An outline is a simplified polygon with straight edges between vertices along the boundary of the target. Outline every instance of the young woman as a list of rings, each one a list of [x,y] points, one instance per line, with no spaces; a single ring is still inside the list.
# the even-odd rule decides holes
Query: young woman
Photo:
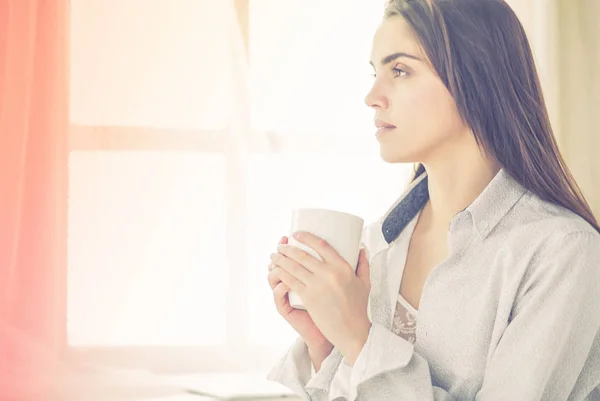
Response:
[[[301,336],[268,376],[310,400],[384,401],[389,400],[466,400],[565,401],[600,400],[600,228],[557,149],[527,38],[515,14],[503,0],[392,0],[374,37],[371,58],[376,78],[365,102],[373,109],[382,159],[391,163],[416,162],[415,176],[405,193],[378,221],[366,227],[357,274],[323,240],[302,232],[297,238],[320,253],[323,263],[286,243],[286,237],[271,257],[269,281],[278,311]],[[292,310],[286,297],[289,290],[298,291],[308,311]]]

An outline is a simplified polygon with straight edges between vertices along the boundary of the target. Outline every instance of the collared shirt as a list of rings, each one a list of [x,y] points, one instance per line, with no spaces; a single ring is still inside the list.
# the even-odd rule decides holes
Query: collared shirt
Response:
[[[423,175],[412,183],[399,200],[376,222],[365,228],[363,240],[369,255],[372,285],[368,308],[372,326],[366,343],[353,367],[346,365],[340,352],[335,348],[312,378],[310,374],[311,362],[304,342],[299,338],[269,375],[269,379],[280,382],[307,399],[318,401],[332,400],[369,401],[400,400],[476,400],[565,401],[600,400],[600,235],[582,218],[563,208],[544,201],[517,183],[505,170],[501,170],[476,200],[453,218],[448,231],[449,256],[431,271],[422,290],[415,345],[392,332],[399,286],[403,271],[402,245],[411,238],[406,228],[428,200],[427,176]]]

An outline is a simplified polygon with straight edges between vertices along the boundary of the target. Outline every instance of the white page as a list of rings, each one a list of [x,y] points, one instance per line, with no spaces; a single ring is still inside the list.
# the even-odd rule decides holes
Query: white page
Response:
[[[283,385],[268,380],[263,376],[244,373],[208,373],[204,374],[196,374],[174,375],[166,380],[170,383],[194,393],[213,396],[223,400],[243,400],[286,397],[295,395],[292,391]]]

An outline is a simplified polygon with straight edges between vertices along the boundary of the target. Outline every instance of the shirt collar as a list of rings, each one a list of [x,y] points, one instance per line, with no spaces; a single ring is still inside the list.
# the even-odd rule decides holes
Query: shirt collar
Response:
[[[427,179],[427,175],[425,172],[412,182],[401,196],[391,208],[386,213],[383,218],[382,231],[385,239],[388,244],[395,240],[404,229],[425,205],[429,198]]]
[[[501,169],[484,190],[467,208],[456,215],[453,220],[464,213],[469,214],[476,230],[485,238],[525,193],[526,189],[514,180],[505,169]],[[402,195],[383,217],[382,230],[385,239],[388,244],[395,240],[408,224],[421,210],[429,199],[427,173],[424,173],[411,183]]]
[[[494,229],[503,218],[521,198],[527,191],[524,187],[519,184],[505,169],[501,169],[482,192],[465,210],[469,212],[472,217],[475,226],[484,239]]]

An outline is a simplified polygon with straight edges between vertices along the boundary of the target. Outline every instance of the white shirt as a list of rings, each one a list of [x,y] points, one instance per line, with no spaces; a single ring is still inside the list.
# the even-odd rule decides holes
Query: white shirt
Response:
[[[419,177],[381,219],[365,228],[362,238],[370,256],[371,289],[368,311],[372,324],[368,339],[353,367],[343,366],[341,353],[336,347],[323,362],[320,370],[311,378],[310,371],[311,362],[304,342],[299,338],[267,377],[286,386],[305,399],[315,401],[345,400],[376,401],[398,400],[411,401],[469,400],[486,401],[516,400],[523,401],[600,401],[600,235],[589,223],[571,211],[544,201],[517,183],[505,170],[501,170],[476,200],[452,219],[448,232],[449,257],[432,270],[424,285],[419,305],[415,345],[395,334],[392,329],[403,268],[402,257],[407,226],[420,211],[428,198],[427,176]],[[336,395],[338,379],[348,378],[347,386]]]

